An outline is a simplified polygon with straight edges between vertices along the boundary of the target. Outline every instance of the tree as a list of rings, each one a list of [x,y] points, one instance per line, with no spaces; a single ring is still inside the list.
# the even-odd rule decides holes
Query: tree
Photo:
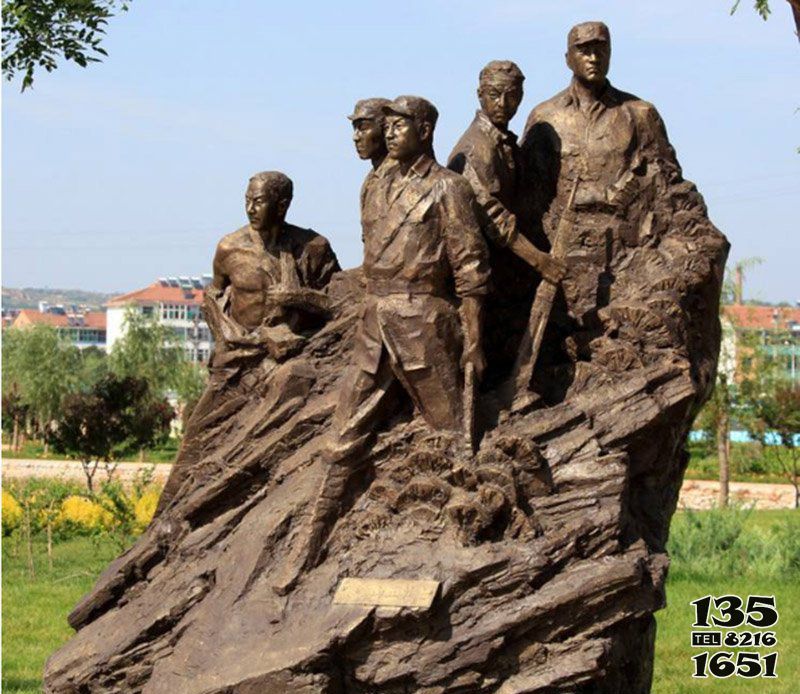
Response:
[[[87,390],[95,385],[99,381],[108,374],[109,368],[107,355],[105,351],[94,346],[90,346],[80,350],[80,368],[78,379],[82,389]]]
[[[791,8],[796,30],[796,34],[800,41],[800,0],[787,0]],[[769,0],[754,0],[754,10],[766,21],[771,13]],[[731,10],[731,14],[736,12],[742,0],[736,0]]]
[[[65,397],[61,415],[50,435],[50,440],[55,450],[81,461],[89,490],[93,492],[93,479],[100,463],[104,464],[110,478],[116,466],[116,461],[126,454],[163,441],[168,435],[174,411],[166,400],[152,397],[146,380],[130,377],[120,378],[114,375],[106,375],[89,392],[69,394]]]
[[[750,412],[750,417],[748,427],[750,435],[764,444],[772,447],[784,473],[795,489],[795,509],[800,508],[800,450],[798,446],[800,435],[800,386],[795,384],[777,383],[770,376],[766,378],[758,377],[745,384],[744,390]]]
[[[204,387],[205,379],[204,372],[196,365],[188,361],[182,346],[171,329],[155,320],[132,309],[126,313],[124,320],[125,333],[123,338],[116,342],[110,356],[109,366],[111,371],[121,377],[130,376],[145,379],[150,385],[151,391],[161,397],[173,394],[182,405],[196,400]]]
[[[730,454],[730,425],[731,413],[736,399],[734,388],[727,375],[720,370],[713,393],[698,416],[697,427],[706,433],[715,440],[719,470],[719,479],[720,485],[718,503],[719,507],[726,507],[729,502]]]
[[[718,500],[719,507],[726,507],[729,502],[731,416],[741,405],[739,388],[735,378],[737,341],[740,346],[749,340],[743,336],[737,336],[735,326],[725,321],[723,325],[723,336],[720,349],[719,364],[715,386],[712,395],[699,414],[697,424],[698,428],[708,433],[716,442],[720,486]],[[734,267],[733,273],[728,269],[723,283],[720,310],[727,304],[743,304],[743,289],[745,273],[751,268],[762,263],[762,258],[754,257],[741,260]]]
[[[3,33],[2,38],[2,68],[7,80],[12,80],[18,72],[23,74],[22,91],[33,85],[35,69],[42,68],[49,72],[54,70],[60,57],[85,67],[91,62],[100,62],[99,56],[107,56],[106,51],[101,45],[108,21],[116,11],[127,11],[128,2],[116,0],[2,0]]]
[[[2,430],[11,438],[11,450],[17,452],[21,446],[21,433],[24,421],[29,417],[30,410],[29,406],[24,403],[19,393],[18,388],[14,387],[2,395]]]
[[[78,349],[59,336],[56,330],[49,326],[36,325],[30,328],[6,330],[3,336],[3,367],[2,378],[4,395],[14,391],[19,395],[19,404],[27,406],[39,434],[43,439],[51,423],[58,415],[64,395],[77,389],[80,370],[80,354]]]

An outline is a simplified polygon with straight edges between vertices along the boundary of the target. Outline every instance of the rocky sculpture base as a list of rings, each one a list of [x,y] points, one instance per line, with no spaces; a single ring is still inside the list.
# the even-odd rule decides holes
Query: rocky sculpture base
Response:
[[[131,549],[114,562],[69,617],[78,634],[47,661],[45,691],[237,694],[284,692],[311,694],[623,692],[633,694],[650,691],[655,630],[653,612],[664,606],[665,544],[687,458],[684,447],[691,420],[712,384],[719,341],[718,298],[727,243],[706,219],[702,201],[689,183],[671,181],[670,205],[648,217],[647,236],[616,260],[611,297],[598,313],[604,329],[590,343],[592,358],[558,367],[569,372],[569,385],[559,402],[539,402],[520,414],[483,412],[485,435],[476,456],[468,455],[461,441],[432,433],[410,407],[396,411],[355,478],[345,509],[328,539],[323,560],[285,597],[273,589],[295,545],[305,532],[323,474],[323,447],[363,293],[358,272],[340,273],[329,287],[336,317],[307,343],[302,353],[280,366],[256,367],[206,395],[193,418],[181,456],[193,471],[174,500]],[[344,577],[439,581],[440,589],[429,609],[334,604],[333,595]]]

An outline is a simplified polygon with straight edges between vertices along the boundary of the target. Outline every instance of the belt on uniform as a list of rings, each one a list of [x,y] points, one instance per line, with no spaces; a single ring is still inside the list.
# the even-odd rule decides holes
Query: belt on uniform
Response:
[[[445,296],[446,292],[443,288],[435,285],[429,281],[419,280],[387,279],[367,279],[366,289],[368,294],[379,296],[402,295],[424,295]]]

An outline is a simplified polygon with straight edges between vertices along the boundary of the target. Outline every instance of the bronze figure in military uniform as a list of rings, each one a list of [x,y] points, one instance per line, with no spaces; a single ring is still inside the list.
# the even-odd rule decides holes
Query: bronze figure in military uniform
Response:
[[[557,283],[563,276],[563,265],[531,243],[529,229],[521,229],[519,188],[522,176],[520,156],[516,136],[508,127],[522,100],[524,75],[515,62],[498,60],[489,62],[480,72],[477,93],[480,105],[473,121],[455,146],[449,158],[448,167],[464,176],[472,186],[480,206],[482,227],[486,236],[491,242],[491,266],[493,281],[493,292],[489,300],[493,306],[488,316],[487,333],[491,350],[500,366],[507,366],[514,358],[515,339],[526,324],[518,319],[524,315],[517,304],[530,302],[535,285],[530,273],[531,267],[551,282]]]
[[[636,232],[627,221],[630,204],[636,196],[648,165],[647,151],[656,140],[669,159],[675,160],[660,118],[651,104],[616,89],[607,80],[611,54],[610,32],[602,22],[587,22],[575,26],[569,31],[566,61],[574,76],[568,88],[535,108],[530,115],[520,144],[526,169],[525,194],[541,220],[544,232],[551,241],[574,187],[574,209],[577,216],[565,245],[567,272],[562,284],[566,310],[553,315],[563,334],[583,332],[585,336],[572,346],[580,352],[596,331],[598,310],[608,303],[614,275],[614,260],[623,246],[636,242]]]
[[[387,99],[378,97],[360,100],[356,103],[353,113],[347,118],[352,122],[353,132],[353,139],[357,153],[362,160],[370,159],[373,171],[382,164],[387,154],[384,132],[385,124],[385,115],[382,109],[391,102]]]
[[[272,390],[275,397],[290,397],[297,384],[298,364],[279,364],[301,349],[307,335],[325,322],[328,298],[322,291],[339,268],[338,261],[327,240],[316,232],[289,224],[284,220],[293,196],[293,184],[285,174],[273,171],[256,174],[250,180],[244,198],[249,224],[227,235],[219,242],[213,264],[213,280],[205,293],[203,311],[215,341],[214,350],[209,366],[210,380],[188,423],[183,445],[159,502],[159,512],[168,505],[193,468],[201,446],[203,422],[224,404],[218,399],[231,400],[239,392]]]
[[[378,411],[375,394],[390,392],[393,383],[403,387],[433,429],[458,431],[461,427],[460,365],[470,360],[480,375],[485,367],[481,345],[480,315],[482,298],[488,289],[487,249],[480,233],[473,194],[467,182],[435,163],[432,147],[433,132],[438,114],[432,104],[418,97],[400,97],[386,107],[388,159],[379,180],[367,190],[361,215],[365,246],[363,267],[368,288],[365,307],[356,338],[354,361],[355,378],[345,383],[334,425],[339,443],[349,445],[370,434],[374,425],[372,413]]]
[[[383,110],[391,101],[387,99],[378,97],[360,100],[356,103],[353,113],[347,118],[352,122],[354,144],[359,157],[370,160],[372,167],[363,182],[360,195],[360,209],[363,209],[368,189],[382,176],[382,165],[386,159],[387,153],[385,138],[385,114]]]
[[[362,209],[366,293],[364,308],[356,334],[353,361],[342,384],[325,461],[328,469],[314,508],[308,534],[290,558],[285,577],[274,586],[278,594],[290,591],[303,569],[313,565],[329,528],[335,522],[349,481],[381,420],[398,405],[399,396],[405,391],[432,430],[461,434],[463,425],[461,367],[469,364],[479,377],[485,367],[481,341],[481,311],[489,280],[488,253],[477,218],[475,197],[467,181],[434,161],[432,142],[438,112],[430,102],[415,96],[400,96],[385,107],[388,158],[378,170],[379,175],[365,190]]]

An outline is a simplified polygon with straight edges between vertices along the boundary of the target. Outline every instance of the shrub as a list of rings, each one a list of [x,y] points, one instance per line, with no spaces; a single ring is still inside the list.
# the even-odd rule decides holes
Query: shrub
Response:
[[[20,526],[22,519],[23,511],[20,505],[10,492],[2,490],[2,532],[3,536],[10,535],[14,530]]]
[[[136,500],[134,505],[135,525],[135,529],[139,532],[143,532],[152,520],[160,497],[160,492],[156,490],[152,490],[145,493]]]
[[[77,535],[83,535],[96,534],[112,526],[113,519],[110,513],[104,509],[102,505],[84,496],[78,495],[71,495],[64,500],[56,525],[59,534],[66,537]]]
[[[795,579],[800,577],[800,517],[791,517],[781,524],[766,530],[749,525],[753,510],[733,506],[726,509],[715,509],[705,512],[684,511],[677,514],[673,520],[668,546],[673,575],[687,576],[697,580],[706,580],[721,575],[755,576],[774,579]]]

